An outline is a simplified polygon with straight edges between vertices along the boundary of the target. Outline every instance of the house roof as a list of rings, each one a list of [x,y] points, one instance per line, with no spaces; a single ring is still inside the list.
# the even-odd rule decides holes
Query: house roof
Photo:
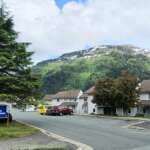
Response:
[[[46,100],[50,101],[51,100],[53,99],[54,95],[45,95],[43,99]]]
[[[91,95],[93,94],[95,90],[95,86],[92,87],[85,92],[86,94]]]
[[[150,90],[150,80],[143,80],[143,82],[141,84],[141,92],[144,93],[148,92],[149,94]]]
[[[79,96],[80,90],[69,90],[67,91],[63,91],[59,92],[53,96],[53,98],[58,99],[58,98],[61,99],[75,99]]]

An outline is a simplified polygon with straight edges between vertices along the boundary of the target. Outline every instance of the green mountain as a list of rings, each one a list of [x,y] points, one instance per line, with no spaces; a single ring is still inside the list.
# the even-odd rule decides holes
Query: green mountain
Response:
[[[61,56],[56,59],[51,60],[47,60],[39,63],[33,67],[33,71],[42,75],[42,86],[41,90],[44,94],[51,93],[55,93],[58,91],[66,89],[80,89],[85,90],[91,86],[95,83],[96,79],[100,78],[104,78],[108,77],[115,78],[120,75],[123,70],[128,70],[132,74],[136,75],[141,79],[150,79],[150,50],[146,49],[143,49],[129,45],[121,45],[117,46],[109,45],[104,45],[95,47],[88,49],[65,54]]]

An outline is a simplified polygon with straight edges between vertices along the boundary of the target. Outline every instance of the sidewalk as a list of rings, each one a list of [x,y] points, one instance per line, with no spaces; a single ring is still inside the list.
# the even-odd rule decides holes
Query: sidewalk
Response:
[[[76,146],[72,145],[72,144],[60,141],[57,140],[47,136],[44,134],[40,132],[39,132],[35,134],[27,137],[17,138],[10,139],[4,140],[0,140],[0,150],[30,150],[37,148],[64,148],[64,150],[75,150],[76,148]]]

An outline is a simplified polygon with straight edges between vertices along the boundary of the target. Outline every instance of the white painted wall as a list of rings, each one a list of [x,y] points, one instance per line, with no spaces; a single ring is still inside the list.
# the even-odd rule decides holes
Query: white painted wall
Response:
[[[93,100],[93,96],[91,96],[89,95],[87,99],[87,104],[88,102],[87,107],[88,105],[88,110],[87,114],[89,114],[94,113],[93,111],[95,108],[95,114],[96,112],[97,114],[96,104],[95,104],[91,101]],[[83,108],[83,105],[85,101],[82,97],[82,99],[80,98],[77,100],[78,104],[76,108],[76,113],[81,114],[85,114],[85,112]]]
[[[122,108],[116,108],[116,114],[119,116],[124,116],[124,112]]]
[[[80,97],[83,93],[84,92],[80,91],[78,96],[77,99],[81,98]]]
[[[82,107],[84,103],[84,99],[79,99],[77,100],[78,104],[76,108],[76,113],[80,114],[84,114],[84,109],[83,111]]]
[[[150,100],[150,94],[146,93],[144,93],[140,95],[140,100]]]
[[[97,113],[96,110],[97,112],[96,106],[97,105],[92,102],[93,98],[93,96],[89,95],[87,100],[88,104],[88,114],[94,113],[93,110],[95,109],[95,115]]]
[[[134,107],[130,108],[131,112],[129,114],[129,116],[135,116],[136,115],[138,111],[137,107]]]

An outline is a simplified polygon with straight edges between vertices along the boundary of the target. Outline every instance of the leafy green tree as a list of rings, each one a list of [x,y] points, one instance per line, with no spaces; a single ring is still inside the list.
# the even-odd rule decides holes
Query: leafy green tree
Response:
[[[38,87],[37,77],[36,76],[32,74],[31,67],[31,58],[32,52],[27,52],[26,49],[29,44],[30,43],[21,43],[17,42],[18,33],[14,31],[13,26],[13,21],[11,17],[10,16],[9,18],[7,13],[3,12],[0,17],[0,90],[0,100],[16,100],[17,103],[26,99],[30,97],[34,96]]]
[[[138,101],[140,91],[139,84],[139,79],[137,77],[130,74],[126,71],[124,71],[120,77],[116,80],[116,89],[115,98],[116,96],[115,101],[115,107],[119,107],[120,109],[120,107],[124,109],[124,111],[127,111],[130,107],[134,107],[135,105]]]
[[[111,107],[113,113],[114,111],[117,108],[123,108],[123,109],[126,113],[130,107],[134,107],[135,105],[138,101],[140,89],[139,86],[139,81],[137,77],[133,76],[126,71],[124,71],[121,76],[116,79],[99,79],[96,83],[95,87],[94,98],[93,102],[97,104],[99,106]]]
[[[116,91],[115,80],[113,79],[99,79],[96,83],[95,87],[94,98],[93,102],[97,104],[99,106],[111,107],[112,112],[114,112],[115,108],[115,97],[116,99],[115,95]]]

